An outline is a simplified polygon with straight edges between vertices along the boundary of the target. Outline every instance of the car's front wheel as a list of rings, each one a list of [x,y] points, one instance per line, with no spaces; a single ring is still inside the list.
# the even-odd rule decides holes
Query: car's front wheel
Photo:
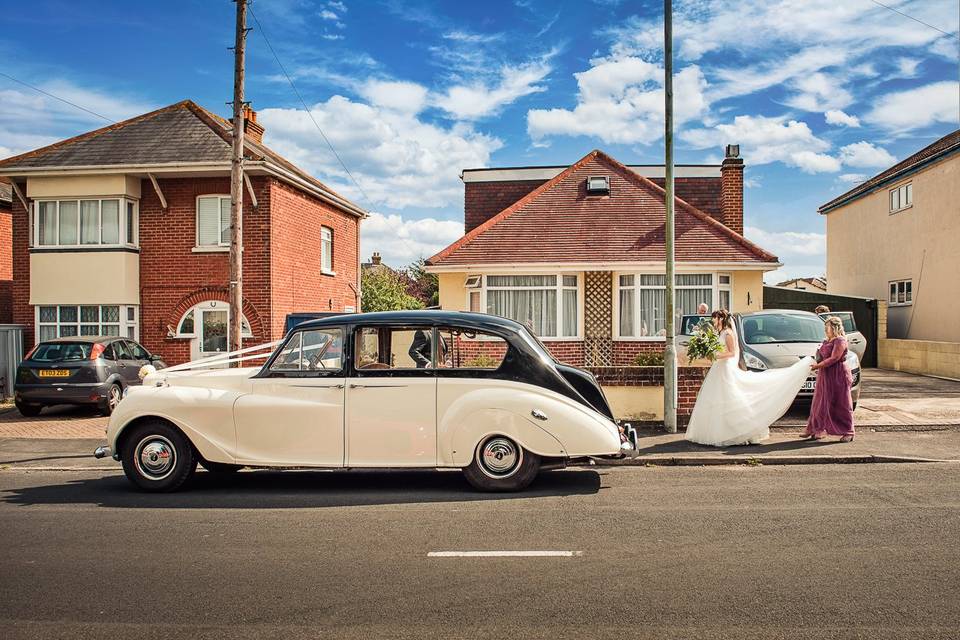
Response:
[[[121,452],[122,466],[129,481],[142,490],[152,492],[168,492],[177,491],[196,471],[197,461],[190,443],[182,433],[166,422],[156,420],[133,426],[130,434],[125,437]]]
[[[536,477],[540,468],[540,456],[525,450],[511,439],[504,436],[496,435],[488,438],[478,444],[471,464],[462,471],[470,484],[481,491],[502,492],[519,491],[527,487]]]

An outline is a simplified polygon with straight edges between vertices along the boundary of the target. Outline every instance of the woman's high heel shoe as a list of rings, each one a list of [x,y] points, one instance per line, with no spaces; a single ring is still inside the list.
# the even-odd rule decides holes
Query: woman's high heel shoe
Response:
[[[846,443],[851,442],[854,440],[854,436],[850,435],[847,435],[840,438],[839,442],[843,442]]]

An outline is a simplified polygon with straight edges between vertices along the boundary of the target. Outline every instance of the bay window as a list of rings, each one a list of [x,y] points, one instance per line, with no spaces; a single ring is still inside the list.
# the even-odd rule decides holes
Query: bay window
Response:
[[[665,274],[619,274],[617,278],[617,336],[621,338],[640,338],[655,339],[665,337]],[[712,308],[714,301],[714,274],[675,274],[675,311],[677,326],[682,315],[696,314],[700,304],[704,303]],[[729,304],[729,276],[727,276],[727,300]]]
[[[128,305],[41,305],[36,308],[37,342],[63,337],[78,336],[125,336],[138,340],[138,306]]]
[[[136,202],[125,198],[41,200],[36,202],[33,245],[40,247],[75,247],[92,248],[96,246],[137,246],[138,211]],[[121,207],[127,213],[121,221]]]
[[[512,319],[525,325],[541,338],[576,338],[579,334],[579,275],[542,274],[538,275],[489,275],[485,277],[486,312],[491,314]],[[474,300],[471,296],[471,308]]]
[[[231,199],[229,195],[210,195],[197,197],[196,216],[196,228],[197,248],[211,248],[215,249],[229,246],[230,242]]]

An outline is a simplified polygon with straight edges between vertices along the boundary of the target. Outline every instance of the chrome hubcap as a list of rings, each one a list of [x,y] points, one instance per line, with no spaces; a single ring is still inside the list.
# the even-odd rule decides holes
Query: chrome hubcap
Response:
[[[504,437],[494,437],[487,441],[478,452],[481,469],[489,476],[497,478],[507,477],[516,471],[522,459],[522,450],[510,440]]]
[[[144,476],[153,480],[160,480],[168,476],[172,471],[176,462],[176,451],[171,442],[162,436],[154,435],[145,438],[137,445],[135,460],[138,471]]]
[[[119,404],[121,397],[121,393],[118,387],[114,386],[110,389],[108,402],[111,409],[115,408]]]

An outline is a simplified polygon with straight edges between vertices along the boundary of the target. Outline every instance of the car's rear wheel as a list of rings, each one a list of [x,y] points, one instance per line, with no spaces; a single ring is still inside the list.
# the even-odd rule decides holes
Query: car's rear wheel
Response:
[[[32,404],[19,401],[15,401],[15,405],[21,415],[25,417],[36,417],[42,412],[42,405]]]
[[[525,450],[511,439],[500,435],[495,435],[484,440],[477,445],[471,464],[462,471],[470,484],[481,491],[502,492],[519,491],[527,487],[537,476],[541,463],[540,456]]]
[[[107,397],[101,402],[100,409],[101,413],[107,416],[111,415],[123,397],[121,386],[117,384],[112,384],[107,392]]]
[[[133,426],[130,434],[125,437],[121,449],[121,457],[123,468],[128,480],[142,490],[152,492],[168,492],[177,491],[196,471],[197,461],[191,445],[185,436],[170,424],[160,420],[156,420]]]

